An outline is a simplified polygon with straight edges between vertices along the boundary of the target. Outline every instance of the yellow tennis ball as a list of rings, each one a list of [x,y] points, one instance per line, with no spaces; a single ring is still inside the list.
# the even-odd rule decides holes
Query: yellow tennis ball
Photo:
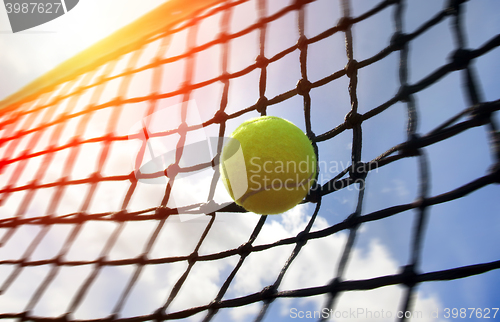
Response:
[[[315,178],[317,163],[313,147],[307,136],[294,124],[281,118],[272,116],[265,116],[251,119],[241,124],[232,134],[230,138],[225,144],[222,152],[220,166],[222,180],[227,190],[235,202],[249,211],[259,214],[277,214],[282,213],[296,206],[307,194]]]

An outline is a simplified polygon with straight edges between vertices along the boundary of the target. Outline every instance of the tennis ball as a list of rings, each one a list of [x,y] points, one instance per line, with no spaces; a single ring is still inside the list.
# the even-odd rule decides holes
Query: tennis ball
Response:
[[[262,215],[283,213],[301,202],[308,192],[315,178],[317,163],[313,147],[307,136],[294,124],[282,118],[271,116],[264,116],[244,121],[232,134],[228,141],[224,145],[221,157],[220,167],[222,180],[227,190],[235,202],[249,211]]]

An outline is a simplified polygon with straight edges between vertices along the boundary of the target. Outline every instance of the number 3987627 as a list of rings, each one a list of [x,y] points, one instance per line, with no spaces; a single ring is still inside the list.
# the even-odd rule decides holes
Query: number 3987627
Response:
[[[61,3],[29,3],[4,3],[8,14],[13,13],[58,13],[61,8]]]

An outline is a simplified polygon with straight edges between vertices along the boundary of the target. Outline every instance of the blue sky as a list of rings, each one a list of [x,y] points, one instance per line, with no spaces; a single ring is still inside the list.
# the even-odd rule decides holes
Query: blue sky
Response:
[[[85,0],[61,18],[19,34],[11,34],[5,11],[0,9],[0,98],[4,98],[66,59],[161,3],[157,0],[134,2]],[[497,260],[500,253],[500,230],[498,186],[488,186],[464,198],[430,208],[419,270],[426,272]],[[345,278],[365,278],[397,273],[400,266],[407,265],[412,231],[417,212],[408,211],[386,219],[361,225]],[[430,167],[431,183],[430,195],[434,196],[454,189],[486,174],[493,161],[484,127],[479,127],[425,148]],[[479,276],[448,282],[423,283],[418,288],[416,309],[429,310],[439,307],[441,314],[444,308],[498,307],[500,272],[494,271]],[[388,165],[368,175],[362,214],[414,201],[418,192],[418,159],[409,158]],[[347,235],[343,232],[324,240],[309,241],[285,277],[281,290],[322,285],[332,278]],[[453,72],[415,96],[419,119],[418,133],[424,135],[467,106],[460,72]],[[455,47],[448,18],[410,43],[409,68],[409,84],[417,82],[447,62]],[[363,161],[371,160],[393,146],[406,141],[406,105],[399,103],[363,123]],[[393,97],[399,88],[398,70],[399,54],[393,53],[386,58],[359,71],[358,96],[360,113],[365,113]],[[350,108],[347,77],[342,78],[311,91],[312,104],[311,121],[315,135],[324,133],[341,123]],[[250,255],[226,296],[239,296],[258,291],[273,281],[291,251],[290,246]],[[169,289],[185,267],[179,262],[171,267],[161,266],[143,273],[123,314],[144,314],[165,299]],[[206,297],[212,299],[236,262],[235,257],[208,265],[202,262],[186,283],[194,285],[173,303],[173,310],[205,303]],[[468,48],[476,49],[500,32],[500,2],[493,0],[473,0],[466,3],[464,14]],[[387,46],[394,31],[392,7],[353,27],[354,57],[360,61],[372,56]],[[238,246],[246,240],[258,219],[256,214],[221,215],[200,253],[210,253]],[[309,46],[308,80],[315,81],[343,68],[347,62],[343,33],[339,33]],[[104,272],[78,312],[84,317],[94,318],[107,311],[107,299],[117,297],[121,290],[121,284],[133,271],[131,267]],[[188,254],[201,234],[203,224],[170,222],[161,234],[159,244],[173,247],[154,246],[152,257]],[[264,244],[295,235],[303,229],[314,209],[312,205],[300,205],[285,215],[270,217],[255,244]],[[358,192],[346,189],[324,197],[314,231],[342,221],[355,210]],[[267,98],[294,88],[300,76],[298,50],[268,66]],[[320,181],[325,182],[336,175],[331,166],[346,167],[350,160],[352,132],[346,131],[332,139],[318,143],[321,162],[328,165],[320,175]],[[339,299],[337,309],[346,309],[364,304],[367,308],[393,310],[399,307],[402,292],[397,286],[364,293],[349,293]],[[498,100],[500,53],[498,48],[473,62],[484,101]],[[321,0],[307,6],[305,36],[312,37],[334,25],[341,16],[339,1]],[[269,57],[296,43],[298,36],[295,13],[286,15],[269,26],[265,55]],[[139,255],[155,225],[151,223],[128,224],[110,258],[127,258]],[[255,103],[258,98],[258,71],[231,81],[227,113],[233,113]],[[68,258],[95,258],[115,226],[88,224]],[[447,1],[425,0],[408,0],[404,15],[404,31],[412,32],[441,9]],[[258,52],[256,31],[246,36],[247,43],[232,43],[233,59],[229,65],[230,71],[236,71],[253,62]],[[290,320],[287,310],[293,307],[315,311],[324,302],[322,298],[307,300],[276,300],[268,312],[267,320]],[[215,84],[195,92],[193,97],[202,120],[209,118],[219,105],[221,85]],[[268,108],[268,114],[284,117],[305,130],[301,96],[295,97]],[[130,209],[139,209],[156,204],[164,189],[141,183]],[[207,67],[197,72],[194,80],[199,81],[217,76],[219,48],[212,48],[198,58]],[[69,294],[76,290],[67,288],[68,281],[85,278],[89,268],[82,267],[61,273],[50,294]],[[103,211],[117,209],[121,196],[114,196],[125,187],[110,186],[102,191],[92,209]],[[66,227],[53,232],[34,257],[50,258],[69,232]],[[256,20],[254,1],[235,11],[232,32]],[[261,304],[221,312],[215,319],[251,320]],[[34,235],[36,228],[29,228],[0,250],[0,256],[15,256],[26,242],[22,237]],[[25,292],[21,279],[18,288],[0,298],[0,313],[16,306]],[[145,103],[127,107],[130,114],[121,121],[120,129],[126,132],[146,108]],[[129,145],[114,149],[116,157],[105,170],[111,173],[128,168],[121,163],[128,155]],[[208,182],[203,175],[199,182],[187,181],[185,188],[196,197],[204,195]],[[376,3],[367,0],[352,0],[352,14],[357,17]],[[128,95],[146,95],[149,89],[137,76]],[[85,134],[96,137],[104,128],[105,112],[94,119],[94,130]],[[228,121],[228,134],[247,118],[258,116],[256,112]],[[83,176],[93,172],[91,159],[81,159],[79,171]],[[167,55],[173,55],[180,51],[183,35],[178,35]],[[38,312],[48,314],[59,310],[44,302],[37,307]],[[180,81],[177,76],[162,83],[164,91],[176,86]],[[69,200],[80,203],[84,195],[76,189],[68,194]],[[33,212],[46,207],[48,198],[40,194]],[[269,9],[272,14],[289,1],[273,1]],[[41,268],[25,279],[35,281],[46,272]],[[174,97],[161,103],[165,109],[179,101]],[[184,67],[171,64],[170,74],[180,73]],[[219,184],[216,197],[228,201]],[[216,134],[216,128],[206,128],[202,136]],[[210,38],[214,33],[209,24],[203,37]],[[158,290],[145,296],[142,292],[156,285]],[[68,202],[59,209],[74,209],[73,203]],[[176,119],[173,115],[166,126],[175,126]],[[8,168],[0,183],[4,183],[10,173]],[[9,214],[13,203],[3,207]],[[56,298],[63,303],[69,299],[63,296]],[[91,27],[87,22],[91,14],[93,22]],[[89,147],[88,156],[96,151]],[[196,134],[190,140],[200,139]]]

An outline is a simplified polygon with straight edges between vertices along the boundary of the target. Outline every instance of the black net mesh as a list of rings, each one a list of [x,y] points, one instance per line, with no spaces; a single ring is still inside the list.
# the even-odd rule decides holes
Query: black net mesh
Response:
[[[473,63],[498,50],[500,35],[496,35],[475,48],[468,48],[464,18],[466,6],[475,6],[478,1],[445,1],[443,6],[409,33],[404,29],[407,1],[360,2],[371,7],[355,14],[352,6],[361,4],[353,0],[334,1],[337,11],[325,12],[313,1],[274,2],[241,0],[224,2],[191,13],[188,18],[117,52],[61,82],[3,108],[0,113],[0,168],[2,172],[0,187],[0,304],[0,319],[106,321],[137,321],[194,318],[202,321],[236,319],[238,307],[243,318],[258,321],[279,316],[276,302],[292,298],[321,298],[322,308],[335,309],[348,294],[363,300],[361,292],[397,287],[396,300],[390,300],[393,310],[411,311],[418,301],[417,288],[431,281],[448,281],[481,274],[500,268],[500,259],[424,271],[420,269],[426,224],[441,211],[438,205],[465,199],[475,191],[496,188],[500,178],[500,136],[495,119],[500,100],[485,100]],[[234,203],[216,199],[220,185],[217,163],[222,147],[219,143],[210,158],[191,165],[183,147],[198,140],[200,129],[206,137],[225,137],[246,118],[269,114],[293,119],[311,139],[320,161],[331,162],[336,154],[337,140],[349,138],[349,160],[333,175],[319,164],[321,178],[299,208],[310,211],[294,223],[289,231],[272,230],[277,217],[248,214]],[[395,243],[409,243],[407,261],[397,271],[365,278],[349,278],[349,263],[356,255],[354,246],[364,226],[389,220],[405,215],[404,238],[394,235]],[[481,173],[458,185],[451,177],[440,179],[456,186],[433,195],[429,189],[432,182],[428,149],[478,128],[483,130],[481,144],[490,147],[490,161],[488,168],[466,173]],[[415,193],[413,200],[364,209],[366,195],[382,187],[370,186],[371,173],[402,163]],[[418,49],[420,39],[434,32],[438,25],[449,30],[449,38],[436,40],[455,44],[447,60],[427,72],[412,64],[411,52]],[[356,49],[371,39],[356,39],[357,28],[382,14],[393,29],[378,52],[364,59],[357,59]],[[416,96],[451,76],[459,74],[461,81],[451,96],[464,96],[463,108],[441,91],[442,99],[433,106],[417,103]],[[379,103],[370,102],[363,76],[369,73],[399,74],[399,80],[369,86],[388,89],[392,96]],[[158,141],[174,154],[166,167],[145,174],[136,171],[154,157]],[[395,144],[383,131],[397,122],[388,115],[395,110],[402,116],[397,127],[407,136]],[[298,261],[305,262],[306,272],[313,282],[299,284],[301,277],[291,272]],[[324,18],[324,30],[308,30],[311,20]],[[205,173],[192,184],[182,185],[190,173]],[[313,280],[319,269],[332,273],[327,280]],[[436,121],[422,132],[417,131],[423,118]],[[392,69],[369,69],[391,58]],[[348,95],[330,100],[337,87]],[[335,252],[323,242],[335,240],[339,246]],[[255,280],[269,286],[250,291]],[[341,198],[350,200],[354,208],[341,207]],[[266,227],[272,231],[273,239],[261,238]],[[498,245],[483,245],[497,257]],[[307,249],[317,248],[322,258],[312,257]],[[282,38],[278,45],[270,45],[269,37]],[[410,79],[410,65],[415,73],[424,77]],[[380,144],[366,144],[370,137],[377,139]],[[245,239],[232,238],[236,231]],[[284,285],[287,278],[298,282]],[[447,236],[456,242],[461,236]],[[455,166],[450,155],[449,167]]]

